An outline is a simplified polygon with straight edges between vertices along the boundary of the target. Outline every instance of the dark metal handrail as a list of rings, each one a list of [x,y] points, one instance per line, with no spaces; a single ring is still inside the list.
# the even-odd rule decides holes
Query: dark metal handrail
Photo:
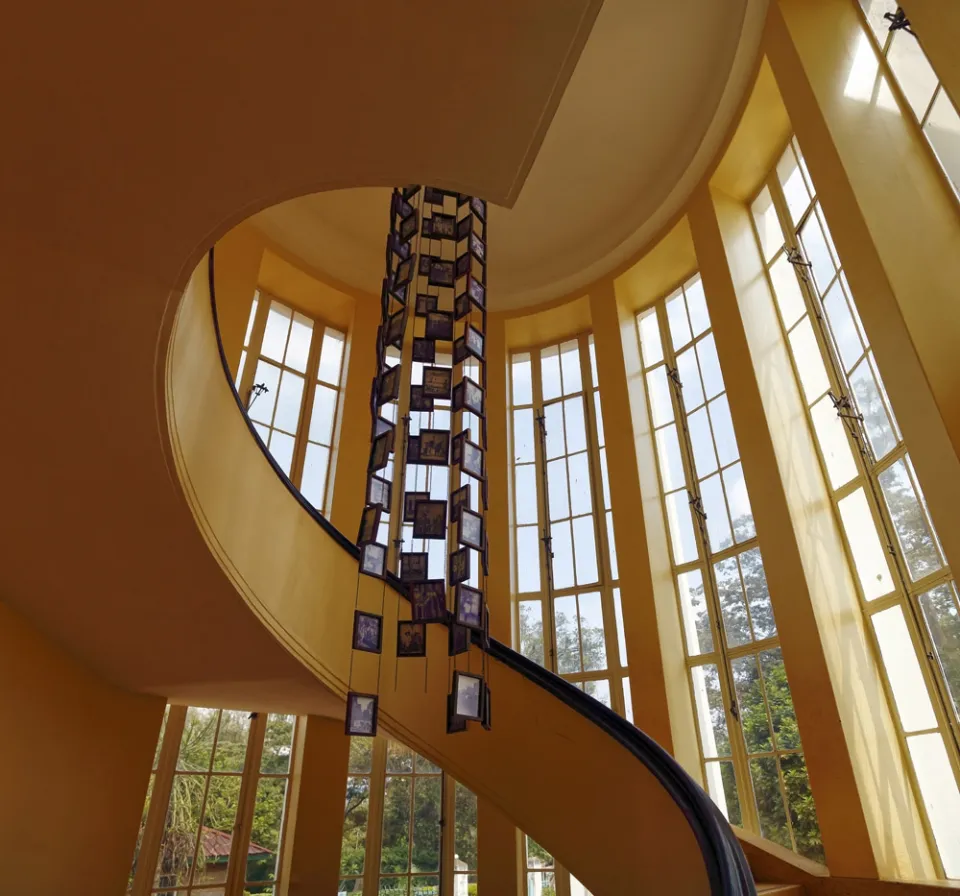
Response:
[[[637,758],[667,791],[683,813],[695,836],[705,863],[713,896],[757,896],[754,881],[739,842],[723,815],[705,792],[671,755],[640,729],[570,683],[496,640],[491,638],[488,651],[490,656],[532,682],[596,725]],[[309,503],[275,460],[253,425],[232,378],[222,341],[216,304],[214,276],[214,249],[210,248],[208,259],[208,279],[214,328],[221,361],[226,379],[249,430],[279,478],[304,509],[339,545],[359,562],[360,552],[356,546]],[[388,573],[387,581],[403,598],[407,596],[406,587],[394,574]]]

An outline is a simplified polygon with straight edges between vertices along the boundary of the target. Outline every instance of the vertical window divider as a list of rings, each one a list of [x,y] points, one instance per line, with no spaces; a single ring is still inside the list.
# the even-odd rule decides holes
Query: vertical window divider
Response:
[[[295,435],[294,450],[290,476],[291,480],[296,483],[301,483],[303,474],[309,431],[312,419],[320,354],[326,325],[315,319],[313,333],[304,376],[304,391]],[[325,504],[329,503],[326,498],[329,493],[329,481],[330,471],[333,467],[332,456],[327,469],[327,487],[325,488]],[[334,407],[334,426],[335,428],[340,395],[337,389],[337,401]],[[325,508],[317,508],[323,513]]]
[[[545,660],[550,671],[557,673],[555,614],[554,616],[553,557],[549,504],[549,492],[546,455],[546,422],[544,405],[539,390],[539,377],[537,377],[534,395],[534,419],[537,435],[536,443],[541,473],[538,484],[541,494],[541,504],[543,512],[543,524],[540,541],[542,545],[541,562],[543,576],[542,581],[546,591],[546,610],[542,617],[549,621],[549,642],[544,644]],[[540,408],[535,407],[539,402]]]
[[[455,851],[456,805],[456,784],[453,778],[444,771],[442,775],[441,808],[441,839],[440,862],[440,894],[454,894],[455,875],[454,861]]]
[[[363,882],[363,892],[374,894],[379,890],[383,817],[383,809],[385,801],[386,766],[388,740],[384,737],[375,737],[373,745],[369,786],[369,802]]]
[[[246,863],[245,858],[251,833],[259,773],[262,759],[264,739],[266,731],[267,713],[256,712],[251,714],[251,719],[239,793],[237,814],[233,830],[228,867],[228,873],[224,888],[224,896],[242,896],[246,874]]]

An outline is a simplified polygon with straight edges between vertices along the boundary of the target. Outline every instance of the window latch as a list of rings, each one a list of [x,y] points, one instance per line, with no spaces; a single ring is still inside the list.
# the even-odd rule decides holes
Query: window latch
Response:
[[[674,367],[672,369],[668,364],[666,367],[666,372],[668,377],[674,384],[677,388],[682,390],[683,385],[679,376],[678,368]]]
[[[265,383],[257,383],[251,389],[248,398],[247,411],[249,411],[258,397],[269,392],[269,389]]]
[[[828,395],[839,418],[852,420],[863,423],[863,415],[859,413],[855,410],[849,397],[845,395],[836,396],[831,390]]]
[[[704,521],[707,519],[707,515],[703,508],[702,500],[700,496],[695,495],[688,491],[689,504],[695,514],[700,520]]]
[[[736,699],[731,701],[730,710],[731,715],[739,724],[740,720],[740,716],[738,703]]]
[[[898,7],[894,13],[888,12],[883,14],[883,18],[890,22],[888,30],[891,32],[902,30],[910,34],[916,39],[917,35],[912,31],[911,24],[902,7]]]
[[[789,263],[797,267],[811,268],[812,264],[804,259],[802,254],[798,248],[786,246],[786,257]]]

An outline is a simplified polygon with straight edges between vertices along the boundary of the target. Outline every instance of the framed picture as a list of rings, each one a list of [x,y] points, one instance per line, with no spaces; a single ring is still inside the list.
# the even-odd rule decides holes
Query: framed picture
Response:
[[[425,317],[429,313],[438,309],[439,297],[426,294],[418,294],[416,298],[415,307],[415,315]]]
[[[471,572],[470,556],[471,552],[469,548],[462,548],[451,553],[449,559],[449,567],[448,574],[449,584],[452,586],[465,582],[470,578]]]
[[[477,197],[470,197],[470,206],[473,213],[477,215],[480,220],[485,222],[486,218],[486,201]]]
[[[474,304],[479,310],[483,310],[485,306],[485,288],[482,282],[471,275],[468,276],[465,290],[456,297],[455,304],[455,309],[464,305]]]
[[[453,345],[453,364],[456,365],[461,363],[467,358],[468,354],[466,349],[465,338],[461,336],[455,339]]]
[[[345,733],[350,736],[375,736],[377,732],[378,699],[376,695],[358,693],[353,691],[347,693]]]
[[[483,574],[485,577],[489,577],[489,539],[485,537],[483,550],[481,552],[481,562]]]
[[[369,505],[363,510],[362,514],[356,543],[359,546],[376,541],[377,532],[379,527],[382,511],[382,507],[378,504],[374,505]]]
[[[445,195],[444,191],[434,187],[428,186],[424,190],[424,201],[433,204],[443,204]]]
[[[411,257],[400,262],[395,273],[394,282],[394,289],[404,286],[412,280],[415,266],[415,256]],[[414,222],[414,228],[417,223]],[[401,227],[405,226],[401,223]]]
[[[482,716],[482,708],[483,678],[479,675],[475,675],[458,670],[454,672],[453,686],[454,706],[455,714],[462,718],[473,721],[480,721]]]
[[[471,257],[469,253],[465,253],[456,259],[456,277],[459,278],[467,276],[471,272],[472,268]]]
[[[434,408],[434,401],[432,397],[425,396],[423,386],[411,385],[410,398],[410,410],[420,412],[431,412]]]
[[[407,439],[406,462],[417,464],[420,462],[420,440],[418,436],[408,434]]]
[[[406,583],[423,582],[427,581],[428,565],[428,552],[400,552],[400,581]]]
[[[426,657],[426,625],[422,622],[399,620],[397,630],[397,657]]]
[[[456,624],[482,633],[484,629],[484,596],[482,591],[463,584],[456,585],[455,599],[454,620]]]
[[[456,240],[460,241],[465,240],[473,230],[473,219],[470,214],[459,220],[457,224]]]
[[[484,335],[481,330],[468,323],[465,328],[464,335],[464,343],[465,351],[472,355],[482,362],[485,360],[484,355]]]
[[[418,502],[430,500],[430,492],[405,492],[404,497],[403,522],[413,522],[415,507]]]
[[[420,463],[427,465],[441,465],[445,466],[449,463],[450,445],[450,430],[430,429],[420,429]]]
[[[389,510],[392,490],[392,484],[387,480],[381,477],[374,475],[370,475],[368,484],[367,499],[368,504],[376,505]]]
[[[428,282],[432,285],[448,287],[453,287],[455,281],[454,262],[433,258],[429,267]]]
[[[454,316],[457,321],[468,315],[470,310],[470,297],[466,291],[456,297],[454,301]]]
[[[365,545],[361,549],[361,553],[360,572],[367,575],[383,579],[386,575],[386,564],[387,550],[386,546],[376,543],[370,543]]]
[[[483,390],[481,386],[465,375],[452,391],[452,407],[454,411],[463,410],[469,411],[480,417],[484,417],[483,402]]]
[[[455,239],[457,223],[454,215],[438,214],[434,214],[430,220],[431,224],[431,237],[441,239]]]
[[[392,430],[383,433],[375,438],[372,444],[368,472],[375,472],[385,468],[389,460],[389,456],[393,445],[393,433]]]
[[[451,367],[423,367],[423,393],[425,397],[433,398],[450,399],[452,392],[451,388],[453,372]]]
[[[485,605],[484,612],[484,628],[483,633],[484,649],[489,651],[490,645],[490,615],[489,606]]]
[[[457,521],[460,509],[464,507],[469,507],[470,503],[470,493],[471,487],[469,483],[455,490],[451,495],[450,500],[450,519],[451,523]]]
[[[483,547],[483,516],[463,506],[460,512],[458,524],[458,540],[459,544],[481,551]]]
[[[405,185],[401,190],[401,195],[404,200],[411,200],[420,190],[422,185],[416,184]]]
[[[482,239],[475,233],[471,233],[469,236],[469,248],[470,252],[481,264],[485,262],[485,245]]]
[[[483,480],[484,476],[483,467],[483,452],[480,446],[468,440],[464,440],[462,450],[460,465],[460,470],[479,480]]]
[[[468,651],[470,647],[470,630],[464,627],[451,622],[449,626],[448,645],[448,655],[452,657],[462,654]]]
[[[492,726],[491,703],[491,691],[488,684],[484,682],[481,720],[481,724],[484,729],[490,731]]]
[[[382,405],[390,401],[396,400],[399,396],[400,377],[401,369],[400,365],[396,365],[383,373],[379,379],[378,396],[378,404]]]
[[[415,504],[413,527],[413,538],[442,539],[446,537],[446,525],[447,503],[444,499],[443,501],[420,501]]]
[[[430,339],[446,341],[453,341],[453,317],[449,312],[437,311],[431,311],[426,316],[425,336]]]
[[[399,349],[402,349],[405,326],[406,308],[402,309],[389,317],[386,329],[384,335],[384,344],[393,346]]]
[[[423,338],[415,337],[413,340],[413,346],[412,355],[413,361],[429,364],[435,363],[436,349],[435,340],[428,338]]]
[[[408,591],[412,608],[413,621],[426,622],[446,622],[447,618],[446,603],[446,585],[443,579],[439,579],[410,584]]]
[[[450,463],[454,465],[459,464],[462,456],[462,450],[464,442],[470,439],[470,431],[468,427],[453,437],[451,444],[451,458]]]
[[[411,244],[401,238],[399,233],[389,235],[387,243],[388,251],[391,251],[397,255],[400,260],[404,260],[409,258],[411,253]],[[390,260],[388,256],[388,266]]]
[[[455,693],[448,694],[447,707],[446,734],[462,733],[468,729],[467,719],[459,717],[456,713],[456,708]]]
[[[395,190],[393,196],[393,211],[403,220],[415,213],[415,209],[410,203],[400,192]]]
[[[420,256],[419,262],[418,271],[421,276],[428,276],[433,262],[437,260],[434,256],[422,253]]]
[[[395,431],[394,423],[376,414],[372,419],[371,440],[372,441],[384,434],[388,433],[392,436]],[[391,449],[394,444],[391,438]]]
[[[405,244],[417,233],[418,217],[415,209],[413,213],[401,221],[398,230],[399,237]]]
[[[355,610],[352,645],[354,650],[378,654],[382,653],[382,616]]]

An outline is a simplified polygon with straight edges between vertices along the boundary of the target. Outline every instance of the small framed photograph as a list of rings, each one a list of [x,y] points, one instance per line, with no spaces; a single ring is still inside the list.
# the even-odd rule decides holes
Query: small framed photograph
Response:
[[[455,338],[453,345],[453,364],[456,365],[462,363],[468,356],[465,343],[465,338],[463,336]]]
[[[387,550],[386,546],[376,543],[370,543],[365,545],[361,549],[361,557],[360,572],[366,575],[383,579],[386,575],[386,566]]]
[[[416,211],[405,196],[400,191],[395,189],[393,193],[393,210],[402,220],[408,217]]]
[[[489,539],[485,538],[483,550],[481,552],[481,562],[483,574],[485,577],[489,577]]]
[[[433,262],[437,260],[435,257],[425,253],[420,254],[418,271],[421,276],[428,276]]]
[[[448,643],[448,655],[452,657],[465,653],[470,650],[470,630],[455,623],[451,622],[449,626]]]
[[[453,287],[455,282],[454,262],[432,258],[428,275],[428,283],[436,286]]]
[[[452,406],[454,411],[461,410],[467,410],[480,417],[484,416],[483,388],[469,377],[464,376],[452,391]]]
[[[418,436],[408,434],[407,439],[406,462],[416,464],[420,463],[420,440]]]
[[[440,297],[426,294],[418,294],[416,298],[415,307],[415,315],[421,317],[426,317],[429,313],[438,310],[439,298]]]
[[[438,205],[436,204],[442,205],[444,201],[445,192],[435,187],[427,186],[424,190],[424,201],[431,204]]]
[[[470,197],[470,207],[472,212],[477,215],[480,220],[485,222],[486,218],[486,201],[477,197]]]
[[[422,622],[399,620],[397,631],[397,657],[426,657],[426,625]]]
[[[455,714],[460,717],[472,721],[480,721],[482,717],[482,710],[483,680],[482,676],[458,671],[454,671],[453,688]]]
[[[470,439],[470,431],[468,427],[453,437],[451,445],[451,458],[450,463],[453,465],[459,465],[462,455],[462,450],[464,442]]]
[[[462,733],[468,729],[467,719],[459,717],[456,713],[456,708],[455,693],[448,694],[447,705],[446,734]]]
[[[415,267],[415,257],[411,257],[403,260],[398,264],[394,279],[394,289],[407,285],[412,279]],[[414,220],[414,228],[417,224]],[[405,225],[402,222],[401,228]]]
[[[491,691],[488,684],[484,682],[483,692],[482,711],[481,724],[484,730],[491,730],[492,725],[491,702]]]
[[[420,442],[420,463],[427,465],[441,465],[445,466],[449,463],[450,445],[450,430],[428,429],[421,429],[419,434]]]
[[[412,355],[413,361],[429,364],[435,363],[436,349],[435,339],[415,337],[413,340],[413,346]]]
[[[356,544],[360,546],[376,541],[377,532],[379,527],[382,511],[382,507],[378,504],[374,505],[368,505],[362,512]]]
[[[372,441],[384,434],[388,433],[392,436],[395,431],[394,423],[376,414],[372,419],[371,440]],[[394,445],[391,439],[391,447]]]
[[[430,492],[405,492],[404,497],[403,522],[413,522],[416,504],[430,499]]]
[[[372,737],[377,734],[378,700],[376,695],[358,693],[350,691],[347,695],[345,733],[350,736],[365,736]]]
[[[446,601],[446,584],[443,579],[411,583],[408,592],[411,603],[413,621],[426,622],[446,622],[447,618]]]
[[[445,341],[453,341],[453,317],[449,312],[439,311],[430,311],[426,316],[425,336],[431,339]]]
[[[457,223],[457,228],[456,237],[457,241],[465,240],[473,230],[473,219],[470,214],[459,220]]]
[[[396,347],[402,349],[406,318],[406,310],[405,307],[389,317],[384,336],[384,344]]]
[[[415,209],[413,213],[401,221],[398,230],[399,237],[404,243],[408,243],[411,238],[417,233],[418,217]]]
[[[401,368],[399,364],[385,371],[380,377],[378,392],[378,404],[382,405],[390,401],[396,400],[399,396],[399,392]]]
[[[480,446],[466,439],[463,444],[460,465],[461,471],[481,481],[484,479],[483,462],[483,452]]]
[[[466,351],[482,362],[485,360],[484,355],[484,335],[481,330],[468,323],[465,328],[464,335],[464,345]]]
[[[469,548],[462,548],[450,554],[448,575],[449,583],[452,586],[465,582],[470,578],[471,572],[471,567],[470,558],[471,552]]]
[[[451,386],[453,373],[452,368],[446,367],[424,367],[423,372],[423,393],[425,397],[445,399],[450,399],[452,392]]]
[[[485,245],[482,239],[475,233],[471,233],[469,236],[469,248],[470,252],[481,264],[485,262]]]
[[[455,239],[457,222],[453,215],[439,214],[435,213],[430,220],[431,222],[431,237],[439,239]]]
[[[466,289],[458,295],[455,301],[455,309],[461,307],[458,303],[463,302],[466,306],[472,304],[482,311],[485,304],[485,288],[482,282],[471,275],[467,277]]]
[[[393,435],[392,431],[387,431],[376,437],[372,444],[368,472],[372,473],[384,469],[387,465],[393,442]]]
[[[483,549],[484,523],[483,516],[463,506],[460,511],[458,526],[458,540],[459,544],[481,551]]]
[[[463,584],[456,585],[454,619],[457,624],[482,633],[484,629],[484,596],[482,591]]]
[[[459,320],[468,315],[470,311],[471,305],[470,298],[467,292],[463,292],[454,299],[454,314],[455,320]]]
[[[434,399],[424,395],[424,389],[422,385],[411,385],[410,398],[410,410],[418,412],[431,412],[434,408]]]
[[[405,185],[401,190],[401,195],[404,200],[411,200],[420,190],[422,185],[416,184]]]
[[[382,653],[382,616],[355,610],[352,646],[354,650],[378,654]]]
[[[469,253],[465,253],[456,259],[456,277],[459,278],[464,277],[471,273],[472,267],[471,256]]]
[[[368,504],[377,505],[385,509],[389,510],[392,490],[392,484],[387,480],[381,477],[374,475],[370,475],[368,484],[367,499]]]
[[[470,507],[470,495],[471,487],[469,483],[455,490],[451,495],[450,500],[450,519],[451,523],[456,522],[461,508]]]
[[[446,525],[447,501],[421,501],[416,503],[415,507],[413,525],[413,538],[442,539],[446,538]]]
[[[400,552],[400,581],[406,583],[426,582],[428,577],[428,552]]]

